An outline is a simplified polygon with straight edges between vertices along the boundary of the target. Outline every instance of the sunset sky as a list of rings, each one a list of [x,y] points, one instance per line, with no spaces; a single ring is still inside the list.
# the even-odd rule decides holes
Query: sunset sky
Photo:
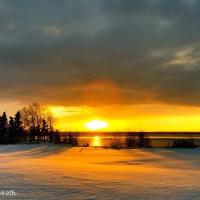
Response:
[[[44,104],[50,108],[57,118],[57,128],[63,131],[68,130],[87,130],[86,123],[93,120],[99,120],[109,123],[105,130],[114,131],[142,130],[151,131],[200,131],[200,1],[196,0],[81,0],[0,0],[0,112],[7,111],[9,115],[13,115],[18,109],[33,102]]]

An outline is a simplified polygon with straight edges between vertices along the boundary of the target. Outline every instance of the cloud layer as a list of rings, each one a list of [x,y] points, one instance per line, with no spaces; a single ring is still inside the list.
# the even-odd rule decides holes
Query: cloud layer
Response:
[[[200,25],[200,2],[196,0],[176,0],[172,1],[160,0],[140,0],[136,1],[128,0],[82,0],[78,1],[70,0],[23,0],[19,1],[11,0],[0,0],[0,98],[24,102],[38,101],[65,105],[100,104],[128,104],[158,102],[173,104],[200,105],[200,99]]]

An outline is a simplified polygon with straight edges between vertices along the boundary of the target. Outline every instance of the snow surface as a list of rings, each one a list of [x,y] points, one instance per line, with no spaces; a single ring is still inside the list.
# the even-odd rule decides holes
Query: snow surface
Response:
[[[14,197],[0,196],[0,199],[13,199],[58,200],[62,199],[79,200],[93,200],[97,199],[104,200],[119,200],[123,199],[138,200],[200,200],[200,149],[164,149],[116,150],[90,147],[88,148],[73,148],[55,145],[0,145],[0,191],[13,190],[18,194]]]

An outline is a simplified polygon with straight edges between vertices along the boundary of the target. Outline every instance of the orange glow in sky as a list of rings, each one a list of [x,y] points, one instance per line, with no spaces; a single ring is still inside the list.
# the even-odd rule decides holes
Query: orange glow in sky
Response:
[[[83,106],[50,106],[51,110],[57,119],[56,124],[56,128],[62,131],[104,131],[200,131],[200,108],[197,107],[175,106],[159,104],[143,104],[139,105],[114,105],[97,107]]]

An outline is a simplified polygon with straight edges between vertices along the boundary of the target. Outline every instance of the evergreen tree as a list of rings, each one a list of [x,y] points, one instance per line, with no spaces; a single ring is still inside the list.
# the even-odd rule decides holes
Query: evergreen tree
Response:
[[[8,121],[7,117],[6,112],[3,112],[3,113],[0,119],[0,127],[1,139],[1,143],[7,143],[7,139],[8,127]]]
[[[21,116],[19,110],[15,115],[14,119],[15,127],[18,131],[21,127],[22,122],[21,121]]]
[[[11,143],[16,142],[16,134],[15,125],[13,117],[10,117],[9,124],[8,138],[8,142]]]
[[[22,139],[24,135],[24,131],[22,126],[21,115],[19,111],[15,114],[14,121],[14,125],[16,137],[18,140]]]
[[[8,126],[8,121],[6,113],[7,112],[3,112],[1,123],[1,126],[3,130],[7,130]]]

